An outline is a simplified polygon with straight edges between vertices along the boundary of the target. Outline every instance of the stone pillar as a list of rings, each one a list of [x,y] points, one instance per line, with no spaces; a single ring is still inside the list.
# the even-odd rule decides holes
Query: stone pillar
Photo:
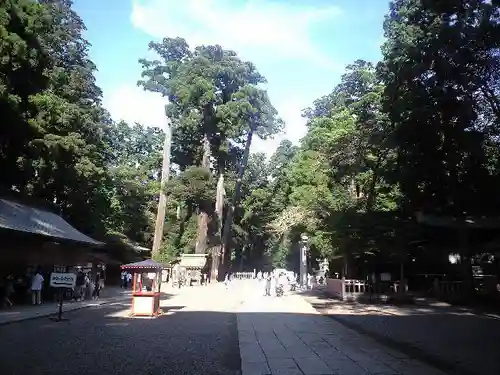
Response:
[[[307,284],[307,243],[303,242],[300,247],[300,283],[302,287],[306,286]]]

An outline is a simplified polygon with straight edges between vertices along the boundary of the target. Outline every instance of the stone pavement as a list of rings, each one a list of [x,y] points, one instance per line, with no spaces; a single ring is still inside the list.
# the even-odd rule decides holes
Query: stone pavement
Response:
[[[475,313],[470,309],[436,304],[396,306],[377,304],[373,305],[357,303],[345,303],[327,298],[318,294],[310,293],[304,297],[320,312],[359,332],[374,338],[378,341],[397,349],[413,357],[431,364],[455,375],[469,375],[474,374],[489,375],[500,374],[500,360],[498,356],[498,332],[500,332],[500,318],[492,314]]]
[[[3,325],[26,320],[30,320],[57,314],[58,310],[58,304],[53,302],[49,302],[36,306],[28,305],[18,306],[14,306],[11,308],[0,309],[0,325]],[[71,301],[64,301],[63,306],[63,313],[77,310],[88,307],[97,306],[126,298],[130,298],[131,292],[130,290],[126,290],[116,287],[106,287],[101,292],[101,297],[99,300]]]
[[[278,298],[262,296],[259,289],[238,308],[237,319],[242,375],[267,375],[271,374],[304,375],[393,375],[397,374],[412,375],[443,375],[444,373],[409,357],[393,349],[388,348],[369,338],[352,330],[333,320],[320,314],[299,295],[293,294]]]

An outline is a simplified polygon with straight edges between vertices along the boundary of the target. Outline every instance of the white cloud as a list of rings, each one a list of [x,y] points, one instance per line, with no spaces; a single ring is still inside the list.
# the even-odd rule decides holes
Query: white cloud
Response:
[[[154,38],[182,36],[192,46],[204,44],[219,44],[226,48],[235,50],[244,58],[255,62],[272,60],[285,64],[292,60],[306,64],[308,69],[316,67],[337,70],[339,66],[315,46],[311,35],[313,27],[340,14],[340,9],[334,6],[316,7],[305,5],[296,6],[265,0],[131,0],[133,5],[131,16],[131,21],[135,28],[141,30]],[[122,119],[130,123],[137,122],[147,126],[165,126],[164,107],[166,100],[157,94],[145,92],[132,84],[125,84],[105,94],[104,104],[116,121]],[[281,117],[286,123],[285,131],[271,140],[264,141],[257,139],[253,142],[252,152],[264,152],[270,156],[282,140],[286,138],[295,143],[305,134],[305,122],[301,115],[301,110],[309,105],[309,101],[298,97],[286,100],[276,97],[275,103]],[[268,77],[272,82],[272,76],[268,73]]]
[[[305,135],[306,131],[305,125],[306,121],[301,114],[303,109],[310,104],[306,103],[297,98],[289,98],[285,101],[279,103],[276,107],[281,117],[285,123],[285,128],[283,133],[278,135],[273,139],[264,141],[257,138],[252,143],[252,152],[261,152],[265,153],[269,156],[274,153],[279,144],[282,140],[287,139],[297,144],[301,138]]]
[[[165,120],[164,107],[167,102],[167,100],[156,93],[147,92],[138,87],[130,85],[123,85],[114,90],[108,91],[104,97],[104,105],[110,113],[112,117],[115,121],[123,120],[131,124],[137,122],[145,126],[153,126],[165,128]],[[279,134],[273,139],[263,141],[256,137],[252,143],[252,152],[265,152],[268,156],[272,154],[283,139],[288,139],[296,144],[305,134],[305,120],[301,116],[301,112],[308,104],[301,101],[297,98],[290,98],[283,102],[279,103],[276,107],[281,117],[285,122],[285,128],[283,133]]]
[[[311,61],[326,66],[335,66],[334,62],[318,50],[311,41],[311,32],[313,27],[323,21],[327,21],[340,14],[340,8],[333,6],[324,7],[292,6],[264,0],[183,0],[134,0],[131,21],[135,27],[156,38],[183,36],[191,45],[210,44],[218,44],[236,51],[246,57],[258,54],[268,54],[272,57],[294,58]]]
[[[303,101],[302,101],[297,98],[289,98],[286,102],[280,103],[277,107],[279,113],[282,118],[285,122],[286,126],[285,131],[286,138],[295,143],[296,143],[305,135],[306,131],[305,125],[307,120],[302,117],[302,110],[311,104]]]
[[[137,122],[145,126],[153,126],[164,128],[166,119],[164,112],[164,107],[167,102],[167,100],[156,93],[145,92],[142,88],[130,85],[124,85],[110,91],[104,95],[104,105],[110,113],[112,117],[115,121],[123,120],[131,124]],[[298,98],[290,98],[283,102],[279,103],[276,107],[281,117],[285,123],[285,128],[282,134],[278,134],[274,139],[264,140],[255,137],[252,144],[252,152],[263,152],[270,156],[275,150],[282,140],[288,139],[296,144],[305,134],[305,119],[302,118],[301,111],[309,104],[299,100]]]
[[[139,87],[126,84],[104,94],[104,107],[108,110],[115,121],[123,120],[131,124],[137,122],[145,126],[154,126],[163,128],[165,124],[164,108],[168,101],[156,93],[147,92]]]

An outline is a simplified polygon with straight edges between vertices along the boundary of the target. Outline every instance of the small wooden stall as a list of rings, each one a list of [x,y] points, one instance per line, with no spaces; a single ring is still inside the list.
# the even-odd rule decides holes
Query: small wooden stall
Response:
[[[185,274],[185,282],[187,286],[191,286],[195,284],[201,285],[202,281],[202,273],[204,269],[205,271],[207,261],[207,254],[182,254],[180,262],[180,268],[184,270]],[[208,270],[205,272],[208,273]]]
[[[134,273],[133,274],[132,307],[131,316],[147,316],[154,317],[161,314],[160,304],[161,276],[164,266],[160,263],[150,259],[138,262],[122,265],[120,269]]]

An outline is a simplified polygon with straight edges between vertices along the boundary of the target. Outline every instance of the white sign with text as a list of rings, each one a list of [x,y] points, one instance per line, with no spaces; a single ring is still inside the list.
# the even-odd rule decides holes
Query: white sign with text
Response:
[[[72,273],[51,273],[50,278],[50,286],[56,288],[74,288],[74,287],[76,283],[76,274]]]

